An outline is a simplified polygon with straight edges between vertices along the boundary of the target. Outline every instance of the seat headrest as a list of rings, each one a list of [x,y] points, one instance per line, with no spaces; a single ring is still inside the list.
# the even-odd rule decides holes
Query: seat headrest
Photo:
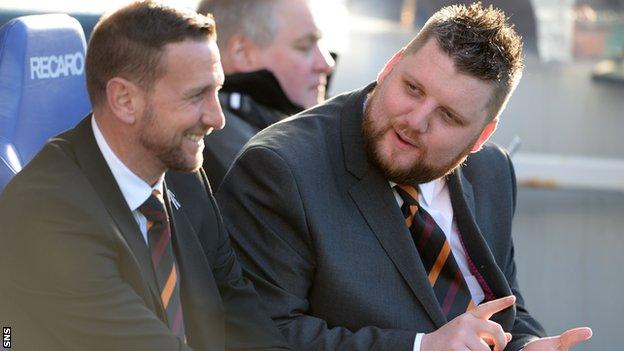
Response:
[[[73,126],[91,110],[85,83],[85,61],[86,43],[82,28],[77,20],[65,14],[47,14],[19,17],[8,22],[0,28],[0,189],[4,187],[3,179],[4,167],[17,172],[39,151],[47,139]]]

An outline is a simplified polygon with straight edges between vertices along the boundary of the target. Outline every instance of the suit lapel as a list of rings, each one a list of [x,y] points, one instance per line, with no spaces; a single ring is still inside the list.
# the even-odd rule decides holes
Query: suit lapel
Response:
[[[407,284],[429,315],[436,327],[440,327],[447,322],[428,281],[426,272],[417,251],[388,182],[379,172],[376,168],[370,166],[365,155],[361,133],[361,129],[363,105],[366,95],[374,86],[370,85],[363,90],[350,96],[342,112],[341,128],[343,147],[345,158],[345,168],[359,180],[350,187],[349,193],[367,223]]]
[[[483,278],[488,286],[484,288],[487,297],[494,298],[498,298],[509,295],[512,293],[508,283],[503,273],[498,266],[491,252],[489,247],[478,226],[475,216],[475,206],[473,189],[471,183],[464,177],[460,167],[448,177],[449,190],[454,213],[454,218],[457,224],[459,230],[462,243],[473,266]],[[515,306],[494,315],[492,319],[500,324],[508,331],[512,326],[515,316]]]
[[[68,137],[75,146],[74,150],[79,164],[101,199],[106,209],[115,223],[121,236],[129,246],[142,272],[142,276],[154,296],[160,297],[157,286],[151,261],[150,253],[137,224],[95,140],[91,126],[91,114],[82,120]]]
[[[185,296],[189,297],[193,294],[189,286],[193,286],[193,291],[200,291],[204,294],[204,298],[194,299],[193,305],[201,304],[203,308],[208,309],[220,304],[220,296],[216,296],[217,300],[205,298],[206,292],[218,291],[215,280],[210,278],[213,276],[205,273],[212,271],[204,253],[197,234],[182,205],[183,199],[178,199],[173,190],[172,181],[166,181],[165,188],[165,200],[170,219],[172,234],[172,238],[176,259],[180,273],[182,283],[189,282],[184,292]],[[219,303],[208,306],[209,302],[217,302]],[[169,173],[165,179],[169,179]]]
[[[217,284],[213,276],[211,266],[207,259],[208,254],[203,251],[198,235],[216,235],[216,233],[208,232],[197,233],[185,210],[185,206],[197,205],[182,196],[185,194],[175,194],[175,172],[169,171],[166,176],[164,191],[167,210],[169,215],[172,232],[172,242],[177,265],[180,272],[181,298],[184,314],[184,319],[189,345],[202,345],[219,344],[215,341],[223,337],[215,332],[222,328],[222,321],[214,317],[223,315],[222,301]],[[218,228],[209,224],[207,228]],[[180,178],[180,182],[185,180]],[[198,192],[197,197],[201,197]]]
[[[388,182],[378,172],[372,171],[351,188],[349,192],[364,218],[388,255],[400,273],[431,318],[436,327],[441,327],[446,321],[427,278],[427,274],[421,261],[408,229],[405,225],[404,221]]]

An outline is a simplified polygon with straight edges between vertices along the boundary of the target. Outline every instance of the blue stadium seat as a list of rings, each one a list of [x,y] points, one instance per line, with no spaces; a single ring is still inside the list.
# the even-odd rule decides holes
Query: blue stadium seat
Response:
[[[12,20],[0,27],[0,192],[6,184],[41,148],[47,139],[73,126],[91,110],[87,93],[84,74],[86,45],[82,28],[77,20],[65,14],[47,14],[20,17]]]

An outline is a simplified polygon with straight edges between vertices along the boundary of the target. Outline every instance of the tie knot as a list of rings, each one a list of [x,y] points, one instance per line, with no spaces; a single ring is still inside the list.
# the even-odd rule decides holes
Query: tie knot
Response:
[[[396,184],[395,189],[405,203],[410,206],[414,205],[418,205],[418,190],[415,186],[403,184]]]
[[[167,220],[167,214],[165,209],[164,202],[162,196],[158,190],[154,190],[148,198],[138,209],[148,220],[161,222]]]

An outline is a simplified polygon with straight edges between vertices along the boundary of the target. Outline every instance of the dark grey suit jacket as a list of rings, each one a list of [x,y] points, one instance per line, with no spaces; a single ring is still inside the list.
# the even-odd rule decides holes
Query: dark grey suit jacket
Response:
[[[254,282],[272,317],[295,349],[306,350],[412,350],[416,332],[432,332],[447,322],[428,282],[426,274],[387,179],[368,162],[362,146],[361,126],[364,97],[371,87],[339,96],[319,106],[262,131],[248,143],[224,180],[216,196],[227,226],[247,274]],[[465,166],[455,171],[448,180],[456,221],[476,275],[482,279],[485,292],[491,298],[516,294],[517,305],[496,315],[492,318],[514,335],[507,350],[517,350],[528,341],[543,334],[542,328],[526,311],[517,284],[511,230],[516,194],[515,176],[507,155],[494,145],[487,145],[483,150],[470,156]]]
[[[75,128],[51,140],[44,148],[10,183],[0,198],[0,216],[1,230],[0,261],[2,267],[12,267],[3,274],[1,291],[7,296],[0,314],[2,325],[13,327],[15,350],[198,350],[287,349],[286,343],[260,304],[252,285],[243,278],[204,174],[167,172],[165,183],[167,208],[171,219],[174,250],[180,272],[181,296],[188,344],[184,344],[168,329],[147,246],[127,204],[95,141],[88,117]]]

